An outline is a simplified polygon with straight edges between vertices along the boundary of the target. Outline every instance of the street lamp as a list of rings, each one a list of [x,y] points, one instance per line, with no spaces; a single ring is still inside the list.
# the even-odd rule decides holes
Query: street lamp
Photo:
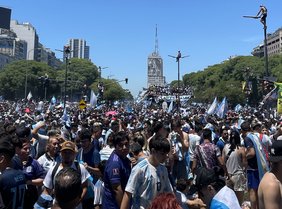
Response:
[[[270,75],[268,67],[268,59],[267,42],[267,27],[266,23],[267,13],[267,8],[261,4],[260,9],[256,16],[242,16],[246,18],[260,19],[260,21],[263,25],[264,33],[264,49],[265,65],[265,76],[267,77],[271,76]]]
[[[109,67],[104,67],[98,66],[99,72],[99,83],[101,80],[102,76],[101,72],[102,74],[102,69],[107,69]]]
[[[65,110],[66,103],[66,99],[67,83],[67,74],[69,62],[69,55],[71,51],[69,46],[64,46],[65,58],[66,63],[65,72],[65,82],[64,86],[65,84],[64,89],[64,108]]]
[[[180,90],[180,59],[184,58],[189,57],[188,55],[184,56],[182,56],[180,51],[179,50],[177,56],[167,55],[170,57],[175,58],[178,65],[178,73],[177,88],[177,94],[176,94],[177,96],[176,101],[178,113],[179,113],[180,107],[180,100],[179,96]]]

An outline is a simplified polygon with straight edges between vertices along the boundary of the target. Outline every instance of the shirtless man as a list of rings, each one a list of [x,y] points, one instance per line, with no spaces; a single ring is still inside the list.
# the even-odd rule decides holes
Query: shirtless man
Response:
[[[258,196],[260,209],[277,209],[281,208],[282,202],[282,140],[277,139],[273,142],[270,153],[271,171],[266,173],[262,179],[259,186],[258,192]]]
[[[267,8],[265,6],[261,5],[260,4],[260,8],[259,12],[258,12],[256,17],[259,17],[261,22],[265,27],[266,23],[267,11]]]

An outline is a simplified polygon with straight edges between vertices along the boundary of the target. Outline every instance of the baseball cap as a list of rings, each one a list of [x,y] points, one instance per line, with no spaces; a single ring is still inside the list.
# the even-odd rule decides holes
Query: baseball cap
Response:
[[[280,140],[278,136],[277,140],[275,140],[272,144],[270,151],[270,155],[269,160],[272,162],[277,162],[282,161],[282,140],[280,136]]]
[[[77,152],[77,149],[75,143],[74,143],[70,141],[66,141],[62,143],[61,146],[61,150],[60,151],[66,150],[70,150],[74,152]]]

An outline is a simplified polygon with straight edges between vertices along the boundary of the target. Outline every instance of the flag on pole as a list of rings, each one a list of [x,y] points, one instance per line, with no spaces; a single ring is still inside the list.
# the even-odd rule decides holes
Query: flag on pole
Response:
[[[238,112],[242,109],[242,105],[238,104],[235,106],[235,107],[234,111],[237,112]]]
[[[217,112],[216,110],[216,115],[220,118],[224,118],[225,114],[227,111],[227,101],[225,96],[221,103],[218,107]]]
[[[173,98],[171,98],[171,100],[168,110],[167,108],[167,113],[170,113],[172,111],[173,107]]]
[[[51,100],[52,105],[53,104],[56,104],[56,98],[53,96]]]
[[[31,90],[27,96],[27,100],[29,101],[32,97],[32,95]]]
[[[217,97],[215,97],[213,102],[209,108],[207,112],[208,115],[214,114],[214,113],[216,109],[218,104],[217,99]]]
[[[95,91],[91,90],[90,101],[90,106],[92,107],[96,107],[97,103],[97,97],[94,92]]]
[[[66,106],[63,112],[62,120],[65,122],[67,122],[69,120],[69,116],[67,115],[67,111]]]

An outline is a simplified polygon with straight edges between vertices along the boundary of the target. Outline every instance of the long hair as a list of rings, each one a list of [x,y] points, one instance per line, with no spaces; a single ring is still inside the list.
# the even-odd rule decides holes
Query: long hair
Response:
[[[150,207],[147,209],[182,209],[181,205],[180,205],[175,196],[173,193],[162,193],[153,199],[153,200]]]
[[[227,155],[227,156],[231,156],[229,155],[236,149],[234,148],[238,148],[240,146],[241,142],[239,132],[235,130],[232,130],[230,136],[230,150]]]

